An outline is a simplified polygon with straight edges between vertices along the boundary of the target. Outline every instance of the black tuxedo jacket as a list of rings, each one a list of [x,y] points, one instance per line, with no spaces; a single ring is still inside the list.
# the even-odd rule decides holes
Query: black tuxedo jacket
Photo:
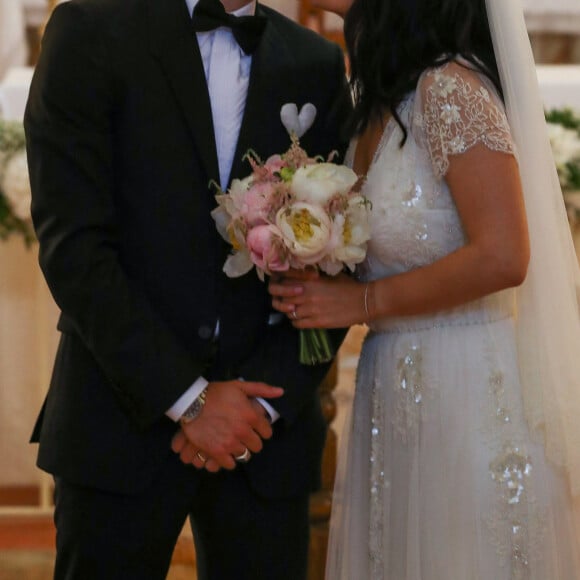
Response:
[[[75,483],[133,494],[149,484],[170,450],[170,441],[177,428],[164,414],[200,375],[216,380],[242,377],[285,387],[284,397],[272,403],[283,416],[275,425],[275,435],[245,468],[256,492],[273,497],[295,494],[316,486],[325,432],[316,389],[328,369],[324,365],[309,367],[298,364],[298,333],[286,322],[269,326],[270,302],[266,289],[253,272],[239,279],[228,279],[221,270],[229,249],[219,236],[209,212],[216,206],[209,182],[219,176],[209,99],[200,54],[184,0],[73,0],[57,7],[47,28],[26,111],[25,122],[33,198],[33,217],[40,245],[40,264],[62,314],[58,326],[62,334],[49,392],[32,437],[40,442],[38,466]],[[248,97],[231,177],[244,177],[251,170],[241,159],[250,147],[263,157],[286,151],[290,140],[279,119],[282,104],[311,102],[319,109],[315,123],[301,142],[310,153],[326,155],[341,144],[339,129],[349,109],[341,50],[266,7],[257,7],[269,19],[261,44],[254,55]],[[219,342],[211,342],[217,319],[221,322]],[[333,334],[338,344],[344,333]]]

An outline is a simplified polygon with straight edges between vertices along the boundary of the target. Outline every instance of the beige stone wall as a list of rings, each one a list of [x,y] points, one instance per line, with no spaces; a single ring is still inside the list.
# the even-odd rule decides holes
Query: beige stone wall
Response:
[[[16,238],[5,242],[0,242],[0,464],[0,486],[33,485],[38,483],[38,472],[34,466],[36,450],[28,441],[45,392],[48,386],[48,379],[56,346],[57,334],[55,329],[57,312],[40,273],[37,263],[36,247],[26,249],[22,241]]]

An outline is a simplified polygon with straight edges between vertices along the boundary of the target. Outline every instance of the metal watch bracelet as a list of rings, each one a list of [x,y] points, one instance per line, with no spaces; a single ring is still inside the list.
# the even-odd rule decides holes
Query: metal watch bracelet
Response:
[[[184,412],[181,416],[179,420],[180,424],[185,424],[189,423],[195,419],[201,412],[206,401],[207,391],[207,386]]]

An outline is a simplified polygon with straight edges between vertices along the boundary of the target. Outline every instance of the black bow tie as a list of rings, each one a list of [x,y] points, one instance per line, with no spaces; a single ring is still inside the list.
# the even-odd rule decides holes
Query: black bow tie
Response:
[[[254,52],[259,43],[266,24],[266,18],[262,16],[243,16],[237,17],[227,13],[220,0],[199,0],[193,12],[192,20],[193,22],[193,27],[196,32],[206,32],[224,26],[230,28],[238,44],[246,54],[250,54]]]

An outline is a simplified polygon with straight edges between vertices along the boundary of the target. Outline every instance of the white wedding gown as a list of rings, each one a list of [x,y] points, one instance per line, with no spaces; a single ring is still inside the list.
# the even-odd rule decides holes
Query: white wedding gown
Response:
[[[565,476],[545,460],[543,445],[531,439],[524,419],[514,330],[515,290],[506,290],[451,310],[431,315],[382,320],[372,324],[360,357],[352,416],[343,438],[333,506],[327,574],[329,580],[580,580],[580,567],[572,504]],[[453,63],[424,73],[415,92],[402,103],[399,114],[409,130],[406,144],[400,149],[402,132],[394,119],[389,122],[367,176],[363,192],[372,203],[371,221],[372,237],[360,277],[369,280],[390,276],[432,263],[465,244],[460,218],[444,179],[450,155],[460,154],[478,143],[505,154],[515,154],[502,103],[486,78]],[[346,158],[352,160],[355,142]]]

